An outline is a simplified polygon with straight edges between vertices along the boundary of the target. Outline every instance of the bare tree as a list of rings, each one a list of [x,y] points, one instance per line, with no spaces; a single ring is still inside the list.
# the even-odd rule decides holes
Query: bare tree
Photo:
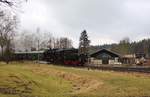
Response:
[[[49,32],[45,32],[44,34],[40,33],[40,49],[44,50],[45,49],[49,48],[53,48],[53,37],[51,33]]]
[[[32,34],[23,33],[21,37],[23,47],[25,50],[26,51],[30,51],[33,46],[33,39]]]
[[[72,40],[69,39],[65,37],[55,38],[54,36],[51,41],[52,45],[53,43],[53,48],[62,49],[72,48],[73,47],[72,44]]]
[[[5,5],[10,7],[15,5],[19,3],[17,2],[25,2],[23,1],[27,2],[29,0],[0,0],[0,3],[5,4]]]
[[[39,30],[41,29],[37,28],[36,33],[33,33],[31,34],[27,32],[25,32],[21,35],[20,40],[21,41],[22,41],[21,43],[25,50],[28,51],[32,49],[32,47],[34,51],[36,47],[36,50],[44,50],[48,48],[52,48],[51,49],[55,48],[59,49],[60,48],[64,49],[66,48],[70,48],[74,47],[72,45],[72,40],[69,39],[65,37],[57,38],[53,37],[51,33],[47,32],[43,34],[44,33],[40,33],[43,32]]]
[[[17,25],[17,18],[14,16],[12,16],[6,13],[3,13],[3,16],[1,16],[0,23],[0,45],[2,52],[1,50],[2,53],[1,55],[3,60],[4,57],[4,50],[10,50],[10,47],[15,34],[15,32]]]
[[[60,48],[66,49],[67,48],[72,48],[72,41],[69,39],[65,37],[61,37],[63,38],[60,38]]]
[[[53,42],[52,37],[50,37],[48,41],[48,43],[47,47],[52,49],[53,47],[52,40]]]
[[[22,4],[20,3],[28,0],[0,0],[0,45],[2,54],[1,55],[3,60],[5,57],[5,60],[8,64],[10,60],[10,55],[12,51],[13,44],[12,40],[13,41],[16,31],[18,21],[17,21],[18,19],[16,18],[17,16],[15,12],[17,8],[21,8],[19,6]]]

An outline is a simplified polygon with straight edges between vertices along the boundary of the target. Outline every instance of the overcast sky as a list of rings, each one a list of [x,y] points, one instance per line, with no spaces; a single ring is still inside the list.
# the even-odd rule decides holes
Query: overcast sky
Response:
[[[24,5],[23,11],[21,18],[21,25],[22,29],[28,30],[35,31],[37,27],[41,28],[42,32],[47,31],[51,32],[54,36],[59,37],[61,36],[68,37],[73,40],[75,48],[76,47],[78,46],[79,37],[81,32],[85,29],[87,30],[92,45],[108,44],[112,43],[116,43],[121,39],[125,37],[129,37],[132,41],[136,40],[141,40],[141,39],[150,37],[150,0],[28,0],[30,1],[25,4]]]

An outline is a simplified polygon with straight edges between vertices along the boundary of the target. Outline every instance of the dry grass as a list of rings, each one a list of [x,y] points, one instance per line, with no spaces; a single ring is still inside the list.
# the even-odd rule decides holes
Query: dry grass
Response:
[[[149,74],[133,73],[127,73],[108,71],[103,71],[93,70],[81,69],[77,68],[65,67],[49,65],[39,64],[35,64],[30,62],[27,62],[23,63],[13,63],[9,65],[4,64],[0,64],[0,97],[150,97],[150,87],[149,82],[150,84],[150,78]]]
[[[50,68],[47,68],[47,66],[39,65],[41,66],[33,66],[35,67],[30,70],[34,72],[32,73],[36,73],[42,75],[46,75],[44,74],[49,75],[51,75],[59,77],[64,79],[65,80],[69,81],[72,85],[73,87],[72,94],[77,94],[91,92],[99,88],[103,83],[104,82],[98,81],[89,77],[85,77],[72,73],[68,72],[70,73],[62,71]],[[41,69],[42,68],[44,69]]]

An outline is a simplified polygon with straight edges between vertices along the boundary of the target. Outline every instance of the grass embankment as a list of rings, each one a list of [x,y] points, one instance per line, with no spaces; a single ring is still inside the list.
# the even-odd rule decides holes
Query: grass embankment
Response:
[[[125,73],[113,72],[92,70],[82,69],[73,68],[48,65],[28,63],[13,63],[9,65],[4,64],[0,63],[0,97],[150,97],[150,78],[148,75],[133,73]]]

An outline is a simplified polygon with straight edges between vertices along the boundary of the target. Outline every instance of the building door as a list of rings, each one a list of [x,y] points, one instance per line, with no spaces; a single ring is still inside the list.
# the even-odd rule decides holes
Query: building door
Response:
[[[103,59],[102,62],[102,64],[109,64],[109,60],[107,59]]]

